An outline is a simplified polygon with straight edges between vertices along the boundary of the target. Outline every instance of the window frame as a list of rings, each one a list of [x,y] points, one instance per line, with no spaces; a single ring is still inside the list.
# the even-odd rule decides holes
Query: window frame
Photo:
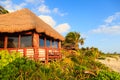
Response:
[[[14,36],[11,34],[9,34],[5,37],[7,37],[6,40],[7,38],[6,48],[19,48],[19,34],[15,34]],[[15,47],[8,47],[9,43],[9,37],[17,37],[17,46]],[[13,41],[13,43],[14,43],[14,42]]]
[[[33,34],[20,34],[20,38],[19,41],[20,39],[19,43],[19,45],[20,43],[19,48],[32,48],[33,46]],[[27,35],[31,36],[31,46],[27,47],[25,46],[26,47],[21,47],[22,43],[21,38],[22,40],[22,36],[27,36]]]

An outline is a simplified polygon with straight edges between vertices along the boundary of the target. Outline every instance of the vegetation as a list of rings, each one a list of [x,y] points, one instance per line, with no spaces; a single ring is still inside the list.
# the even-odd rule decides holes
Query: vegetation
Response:
[[[4,14],[9,13],[6,9],[1,6],[0,7],[0,14]]]
[[[1,55],[0,61],[4,61],[6,62],[2,62],[0,70],[1,74],[0,75],[0,79],[3,80],[34,80],[32,79],[37,80],[119,80],[120,78],[120,74],[116,72],[111,71],[104,65],[100,63],[95,61],[94,58],[97,57],[92,55],[94,53],[96,53],[96,51],[92,52],[92,51],[90,52],[90,51],[86,49],[85,53],[83,54],[84,51],[82,49],[80,50],[76,50],[78,51],[73,50],[69,52],[64,50],[62,52],[64,57],[61,60],[53,61],[47,64],[45,64],[41,62],[37,61],[37,62],[33,60],[29,60],[29,59],[18,56],[15,56],[20,54],[14,52],[9,54],[8,53],[7,51],[1,51],[0,53],[0,57]],[[11,60],[9,59],[14,56],[15,57]],[[91,55],[88,55],[89,52]],[[9,55],[11,54],[11,56]],[[3,55],[4,54],[6,55]],[[7,56],[9,57],[6,57]]]
[[[0,69],[1,69],[5,66],[9,64],[9,63],[14,61],[15,59],[20,57],[20,53],[12,52],[11,54],[7,51],[1,51],[0,54]]]
[[[83,45],[84,43],[84,39],[82,38],[81,37],[80,33],[76,32],[70,32],[66,35],[65,40],[62,44],[62,47],[66,49],[67,49],[71,50],[69,49],[75,50],[79,49],[79,44]]]
[[[116,58],[114,59],[118,60],[120,58],[120,54],[115,52],[113,53],[101,53],[99,58],[97,59],[104,59],[102,60],[106,59],[106,57]]]

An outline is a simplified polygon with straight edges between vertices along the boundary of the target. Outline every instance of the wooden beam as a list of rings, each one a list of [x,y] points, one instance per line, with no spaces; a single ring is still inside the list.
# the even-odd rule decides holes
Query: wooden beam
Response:
[[[37,47],[38,49],[39,45],[39,35],[38,34],[34,32],[33,35],[33,45],[32,43],[33,47]]]
[[[61,49],[61,41],[58,41],[58,48]]]
[[[6,50],[7,48],[7,44],[8,38],[9,37],[5,36],[4,47]]]
[[[49,59],[48,56],[48,50],[49,49],[45,48],[46,53],[45,56],[45,63],[47,64]]]
[[[33,34],[33,44],[32,44],[34,48],[34,59],[37,60],[38,60],[38,56],[39,54],[38,50],[39,46],[39,34],[35,32]]]

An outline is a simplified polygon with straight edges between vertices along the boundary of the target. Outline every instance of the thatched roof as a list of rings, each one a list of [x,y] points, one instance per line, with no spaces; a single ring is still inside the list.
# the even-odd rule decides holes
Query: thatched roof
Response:
[[[26,9],[19,10],[15,12],[11,13],[5,14],[0,15],[0,33],[7,33],[5,32],[10,33],[12,33],[25,31],[32,30],[36,30],[36,32],[40,33],[44,33],[49,36],[54,38],[55,39],[64,40],[64,37],[62,36],[50,26],[43,21],[37,16],[29,10],[25,8]]]

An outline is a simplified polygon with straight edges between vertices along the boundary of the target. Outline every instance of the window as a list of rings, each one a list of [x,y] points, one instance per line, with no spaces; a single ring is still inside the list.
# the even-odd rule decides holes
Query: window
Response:
[[[44,47],[44,37],[40,37],[39,44],[40,47]]]
[[[55,43],[55,48],[58,48],[58,41],[53,42]]]
[[[3,36],[1,37],[0,38],[0,48],[4,48],[4,38],[6,37]]]
[[[32,35],[21,35],[21,41],[19,42],[21,42],[20,46],[22,47],[20,48],[31,47],[32,47]]]
[[[18,48],[18,36],[8,36],[8,39],[7,48]]]
[[[54,46],[54,40],[52,40],[52,49]]]
[[[48,38],[46,41],[46,46],[49,47],[50,47],[50,40]]]
[[[54,48],[58,48],[58,41],[56,41],[52,40],[52,47]]]

